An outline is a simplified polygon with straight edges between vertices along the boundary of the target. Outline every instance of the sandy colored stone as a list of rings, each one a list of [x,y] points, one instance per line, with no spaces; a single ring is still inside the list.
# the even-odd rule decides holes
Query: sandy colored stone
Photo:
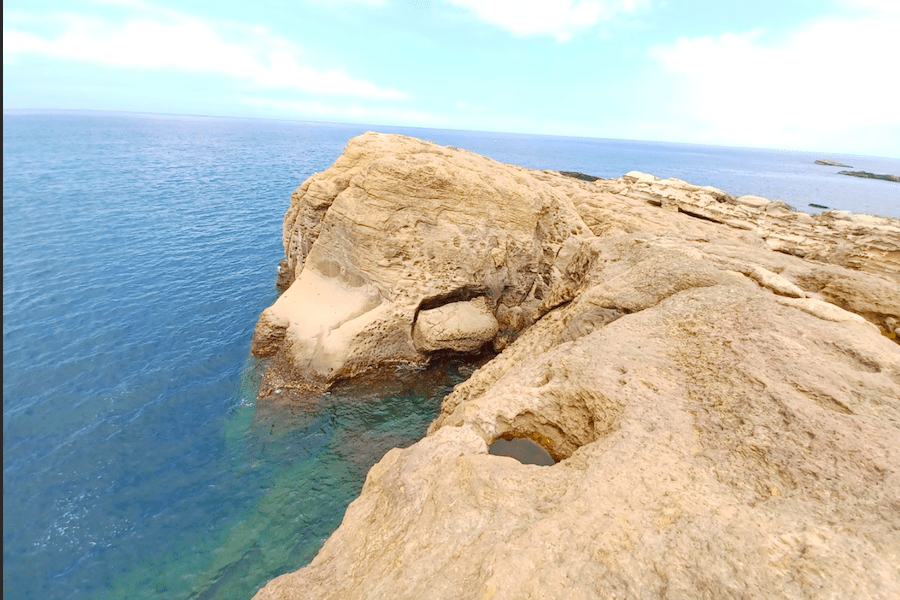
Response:
[[[788,210],[785,205],[750,195],[736,198],[719,189],[632,171],[618,180],[582,180],[551,171],[539,172],[501,164],[475,154],[401,136],[369,133],[351,140],[341,156],[329,170],[311,176],[294,194],[284,222],[285,259],[280,266],[279,283],[291,287],[261,315],[254,334],[253,353],[274,357],[263,380],[261,395],[282,387],[322,388],[337,380],[388,364],[428,362],[432,347],[415,343],[412,331],[421,309],[483,297],[498,326],[492,343],[501,350],[548,310],[572,299],[586,266],[584,241],[588,236],[638,232],[652,236],[667,236],[689,245],[705,239],[703,253],[719,261],[724,248],[730,256],[753,256],[734,268],[779,294],[799,298],[811,293],[863,316],[890,334],[889,320],[900,318],[900,229],[896,220],[831,211],[815,216]],[[829,265],[829,284],[820,285],[822,277],[811,273],[822,263]],[[771,251],[797,260],[772,267]]]
[[[573,340],[562,341],[559,334],[593,302],[577,301],[548,313],[497,358],[512,356],[500,370],[494,360],[450,394],[428,437],[407,449],[392,451],[371,470],[360,498],[350,505],[341,525],[308,568],[274,579],[256,599],[319,598],[745,598],[894,598],[900,587],[900,351],[866,322],[823,320],[744,279],[728,283],[670,288],[672,293]],[[489,442],[509,432],[541,439],[559,462],[553,467],[536,467],[486,453]],[[613,307],[633,306],[635,290],[625,288],[619,297],[608,289],[583,295],[604,298]],[[683,276],[690,279],[704,267],[686,267]]]
[[[529,171],[408,138],[368,134],[352,141],[334,167],[302,184],[285,218],[285,244],[293,285],[259,318],[253,351],[272,355],[268,383],[327,382],[393,361],[427,361],[429,353],[449,349],[472,350],[490,341],[503,350],[447,396],[426,437],[409,448],[392,450],[370,470],[360,497],[349,506],[341,525],[307,567],[272,580],[255,599],[556,598],[900,598],[900,222],[833,212],[807,216],[776,202],[734,197],[715,188],[634,172],[613,180],[578,178],[551,171]],[[538,441],[558,462],[552,466],[524,465],[512,458],[487,454],[492,441],[519,436]]]
[[[328,171],[311,176],[294,194],[284,222],[285,270],[297,275],[290,288],[262,313],[255,332],[254,353],[274,357],[263,379],[261,394],[266,395],[276,388],[316,388],[385,364],[428,362],[428,351],[416,347],[411,332],[420,310],[482,296],[499,325],[496,335],[510,339],[541,316],[544,296],[554,285],[556,256],[565,239],[590,233],[568,197],[535,178],[529,170],[502,165],[473,153],[400,136],[369,133],[349,141],[344,153]],[[517,310],[515,322],[502,319],[511,306]]]
[[[737,203],[757,209],[765,209],[771,201],[768,199],[753,195],[744,195],[736,198],[735,200]]]
[[[426,352],[433,352],[439,350],[451,350],[459,352],[473,352],[494,339],[500,326],[488,307],[487,302],[482,296],[472,301],[449,303],[433,309],[420,311],[413,328],[413,338],[417,349]]]

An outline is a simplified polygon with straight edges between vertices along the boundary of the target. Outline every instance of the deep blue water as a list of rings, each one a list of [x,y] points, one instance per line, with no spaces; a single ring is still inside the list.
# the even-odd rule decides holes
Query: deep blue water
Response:
[[[261,364],[248,355],[255,319],[275,298],[275,267],[282,254],[281,221],[291,193],[306,177],[331,165],[349,138],[366,130],[366,126],[146,115],[4,113],[3,126],[3,578],[5,599],[248,598],[270,578],[305,565],[340,522],[347,504],[358,494],[367,471],[390,447],[408,445],[423,435],[445,394],[474,368],[452,360],[428,370],[398,370],[385,377],[341,385],[326,394],[279,404],[255,400]],[[634,169],[716,186],[736,194],[755,193],[805,208],[809,202],[900,217],[900,185],[835,175],[837,169],[812,165],[816,158],[832,158],[868,171],[900,174],[900,160],[656,143],[400,128],[381,128],[464,148],[527,167],[574,170],[610,178]]]

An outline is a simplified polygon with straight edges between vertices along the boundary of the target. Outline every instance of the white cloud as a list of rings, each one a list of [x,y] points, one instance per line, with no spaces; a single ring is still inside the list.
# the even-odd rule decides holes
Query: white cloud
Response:
[[[841,0],[840,4],[852,9],[861,10],[871,9],[881,13],[887,13],[891,12],[895,14],[900,13],[900,4],[895,0]]]
[[[287,39],[279,37],[264,27],[206,20],[175,11],[153,9],[139,0],[114,0],[119,5],[143,10],[144,14],[133,15],[121,23],[93,17],[66,13],[53,16],[62,27],[62,33],[52,37],[10,27],[3,30],[4,63],[27,54],[133,69],[182,71],[223,75],[261,87],[273,89],[288,89],[320,94],[346,95],[379,99],[405,99],[407,94],[350,76],[340,70],[322,70],[303,63],[301,49]]]
[[[543,35],[555,37],[560,42],[569,40],[575,34],[621,13],[633,11],[650,0],[446,0],[451,4],[473,11],[479,19],[503,29],[519,37]]]
[[[762,29],[740,34],[728,33],[712,37],[682,38],[672,45],[652,47],[650,54],[660,60],[672,78],[659,84],[660,95],[671,96],[669,130],[664,137],[709,143],[771,147],[822,149],[900,156],[900,115],[894,62],[900,54],[900,21],[895,10],[849,18],[822,18],[808,23],[780,40],[768,41]],[[875,6],[876,1],[866,0],[866,5]]]

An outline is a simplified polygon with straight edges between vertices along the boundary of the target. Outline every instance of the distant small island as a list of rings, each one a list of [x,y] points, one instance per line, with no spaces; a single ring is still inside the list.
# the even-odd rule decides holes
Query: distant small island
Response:
[[[875,174],[864,171],[841,171],[836,174],[847,175],[857,177],[873,179],[877,179],[900,183],[900,176],[888,174]]]
[[[841,163],[835,161],[827,160],[816,160],[813,164],[821,165],[839,167],[852,168],[852,166]]]

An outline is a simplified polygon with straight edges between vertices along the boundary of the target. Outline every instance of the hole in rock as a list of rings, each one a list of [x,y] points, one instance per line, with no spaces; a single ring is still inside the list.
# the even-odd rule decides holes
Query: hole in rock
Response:
[[[500,456],[505,456],[514,458],[524,464],[533,464],[543,466],[551,466],[556,463],[549,453],[539,443],[527,438],[516,438],[508,439],[499,438],[490,445],[489,450],[489,454]]]
[[[418,312],[424,310],[430,310],[441,306],[447,304],[458,302],[470,301],[480,296],[488,294],[487,287],[480,285],[466,285],[452,291],[422,299],[419,306],[416,311],[416,317],[418,317]]]

